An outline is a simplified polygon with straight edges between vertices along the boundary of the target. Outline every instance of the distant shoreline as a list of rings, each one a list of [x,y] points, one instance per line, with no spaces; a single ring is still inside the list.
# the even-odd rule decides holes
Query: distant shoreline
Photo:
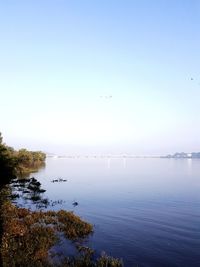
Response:
[[[133,155],[47,155],[47,158],[62,159],[66,158],[71,159],[132,159],[130,158],[139,159],[146,159],[150,158],[161,159],[200,159],[200,155],[199,157],[197,156],[182,156],[166,155],[168,156],[146,155],[142,156],[138,155],[139,156]]]

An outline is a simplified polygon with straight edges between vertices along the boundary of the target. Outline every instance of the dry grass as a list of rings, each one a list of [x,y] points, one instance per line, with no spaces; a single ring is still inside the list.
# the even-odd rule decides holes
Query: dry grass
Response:
[[[3,262],[5,267],[9,266],[29,266],[30,262],[34,263],[34,266],[39,266],[38,264],[46,266],[48,262],[48,251],[58,240],[57,233],[58,231],[63,232],[67,238],[73,240],[84,237],[92,232],[92,225],[83,221],[77,216],[70,212],[64,211],[62,210],[58,212],[50,211],[45,212],[41,211],[37,211],[33,212],[24,208],[18,208],[9,201],[6,201],[2,206],[1,214],[3,221],[3,231],[1,251]]]
[[[0,219],[1,241],[0,245],[1,263],[2,267],[51,267],[55,266],[60,267],[122,267],[123,265],[121,260],[110,257],[103,254],[100,258],[95,258],[95,252],[90,248],[77,245],[77,255],[69,258],[64,254],[64,260],[60,260],[60,263],[55,263],[53,256],[57,255],[54,253],[49,254],[50,249],[59,242],[60,235],[57,233],[62,233],[66,238],[74,241],[78,241],[92,233],[93,229],[92,225],[84,221],[79,217],[70,212],[62,210],[57,212],[53,211],[34,211],[24,208],[20,208],[11,203],[10,197],[12,194],[12,189],[8,186],[0,191]],[[73,242],[74,245],[79,243],[77,242]]]

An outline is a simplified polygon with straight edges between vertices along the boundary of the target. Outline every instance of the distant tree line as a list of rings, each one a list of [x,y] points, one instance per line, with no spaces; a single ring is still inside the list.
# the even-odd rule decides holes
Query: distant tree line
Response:
[[[21,175],[24,173],[32,172],[36,170],[40,167],[45,163],[46,156],[44,152],[38,151],[29,151],[25,149],[15,150],[11,147],[7,146],[3,141],[2,135],[0,132],[0,183],[4,183],[16,176]]]

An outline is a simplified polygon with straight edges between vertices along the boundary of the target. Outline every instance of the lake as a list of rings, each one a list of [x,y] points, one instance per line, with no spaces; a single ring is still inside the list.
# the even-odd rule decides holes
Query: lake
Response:
[[[87,239],[85,244],[95,249],[99,254],[103,251],[114,257],[122,258],[126,267],[179,267],[200,267],[200,159],[168,159],[120,158],[116,159],[106,158],[99,159],[95,158],[81,158],[77,159],[59,158],[48,158],[45,168],[32,175],[42,183],[42,187],[47,190],[45,194],[51,200],[58,204],[51,207],[53,209],[63,209],[72,210],[86,220],[94,225],[94,234]],[[52,180],[58,178],[67,179],[67,182],[51,183]],[[77,207],[72,205],[74,201],[78,202]],[[66,251],[64,244],[61,250]]]

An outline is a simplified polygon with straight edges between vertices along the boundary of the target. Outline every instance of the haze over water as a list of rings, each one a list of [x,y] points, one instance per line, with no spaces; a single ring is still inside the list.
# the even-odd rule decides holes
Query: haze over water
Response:
[[[123,259],[126,267],[138,266],[145,267],[200,267],[199,249],[200,245],[200,169],[200,160],[177,159],[47,159],[47,166],[34,176],[38,178],[47,192],[45,193],[52,201],[65,200],[64,204],[52,207],[56,209],[62,208],[73,211],[95,225],[94,234],[85,242],[89,245],[99,253],[104,250],[109,254]],[[66,183],[52,183],[51,180],[57,178],[67,179]],[[61,245],[60,251],[66,253],[67,247]],[[73,201],[78,201],[78,206],[73,207]]]
[[[24,147],[31,150],[41,150],[48,154],[71,155],[165,155],[183,151],[187,153],[200,151],[200,125],[199,121],[200,107],[200,52],[200,1],[196,0],[103,0],[99,1],[89,0],[64,1],[40,0],[0,1],[0,131],[4,137],[4,142],[16,149]],[[100,253],[104,249],[110,256],[122,257],[126,267],[183,267],[200,267],[200,161],[185,159],[102,159],[47,159],[47,167],[34,174],[41,181],[48,197],[53,201],[64,200],[61,206],[57,205],[52,208],[72,210],[95,225],[94,234],[85,242]],[[60,177],[69,181],[63,183],[51,183],[51,180]],[[67,253],[67,248],[63,245],[61,249]],[[75,207],[71,204],[75,201],[79,204]]]

